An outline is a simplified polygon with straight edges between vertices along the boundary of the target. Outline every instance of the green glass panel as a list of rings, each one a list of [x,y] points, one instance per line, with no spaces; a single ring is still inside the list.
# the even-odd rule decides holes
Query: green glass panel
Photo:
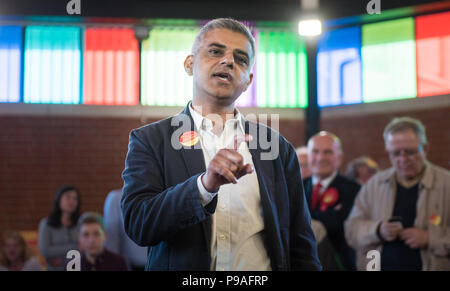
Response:
[[[414,31],[414,21],[412,17],[402,19],[364,25],[362,27],[362,46],[361,53],[362,57],[363,89],[363,98],[364,102],[371,102],[403,99],[416,97],[416,65]]]
[[[307,73],[306,50],[304,41],[294,32],[284,30],[261,30],[258,35],[259,43],[259,47],[257,53],[256,73],[257,79],[257,89],[256,93],[257,99],[257,103],[259,107],[273,107],[292,108],[301,107],[303,108],[307,106]]]
[[[24,94],[24,103],[31,103],[75,104],[80,104],[80,93],[81,47],[80,42],[81,30],[77,27],[51,26],[28,26],[25,31]]]
[[[141,104],[146,105],[169,106],[184,106],[192,97],[192,78],[187,75],[183,68],[183,64],[186,57],[189,53],[198,29],[192,28],[183,29],[181,28],[155,27],[150,31],[149,38],[143,42],[141,55],[142,59],[142,67]]]

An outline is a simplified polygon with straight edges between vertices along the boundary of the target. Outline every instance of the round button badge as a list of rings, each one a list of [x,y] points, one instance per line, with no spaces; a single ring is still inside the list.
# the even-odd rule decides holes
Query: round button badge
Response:
[[[182,145],[185,146],[189,147],[195,145],[199,140],[199,135],[197,132],[193,131],[187,131],[181,135],[179,140]]]

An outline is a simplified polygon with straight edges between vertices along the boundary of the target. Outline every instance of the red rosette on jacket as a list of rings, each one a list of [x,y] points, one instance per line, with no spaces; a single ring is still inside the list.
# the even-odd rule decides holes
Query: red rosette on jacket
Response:
[[[333,205],[338,201],[339,195],[338,191],[336,188],[332,187],[327,189],[326,189],[322,195],[321,199],[320,200],[320,211],[326,211],[329,207]]]
[[[441,218],[438,214],[434,213],[436,214],[432,214],[429,219],[431,224],[434,226],[439,226],[441,222]]]

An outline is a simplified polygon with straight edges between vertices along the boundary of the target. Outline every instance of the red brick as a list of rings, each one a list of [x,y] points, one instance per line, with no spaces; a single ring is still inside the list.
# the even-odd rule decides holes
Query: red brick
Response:
[[[144,125],[137,119],[64,117],[17,117],[9,116],[0,118],[0,229],[36,229],[41,218],[48,216],[52,206],[54,194],[62,184],[72,184],[78,187],[82,194],[82,210],[103,212],[103,205],[107,194],[114,189],[120,189],[123,185],[121,176],[124,166],[124,161],[128,148],[128,138],[130,130]],[[379,113],[368,116],[352,115],[321,120],[321,128],[335,133],[342,139],[344,150],[343,171],[348,161],[361,155],[369,155],[379,163],[382,168],[390,167],[389,160],[384,150],[382,135],[384,127],[393,117],[406,115],[421,119],[426,126],[430,147],[428,159],[434,163],[449,169],[450,127],[450,107],[430,110],[419,110],[412,112],[389,113],[385,114]],[[280,120],[279,131],[295,146],[305,145],[305,122],[297,120]],[[148,120],[149,123],[156,120]]]

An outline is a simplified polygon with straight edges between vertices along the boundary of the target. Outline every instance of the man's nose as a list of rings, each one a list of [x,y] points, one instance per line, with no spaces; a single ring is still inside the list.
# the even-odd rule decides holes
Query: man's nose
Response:
[[[403,152],[401,152],[401,154],[397,156],[397,160],[402,163],[403,163],[409,160],[409,156],[407,155]]]
[[[233,68],[234,64],[234,57],[232,53],[229,53],[225,54],[220,63],[224,65],[229,66],[231,68]]]
[[[315,157],[317,161],[319,161],[323,160],[325,156],[324,153],[320,152],[319,152],[317,153],[316,153]]]

